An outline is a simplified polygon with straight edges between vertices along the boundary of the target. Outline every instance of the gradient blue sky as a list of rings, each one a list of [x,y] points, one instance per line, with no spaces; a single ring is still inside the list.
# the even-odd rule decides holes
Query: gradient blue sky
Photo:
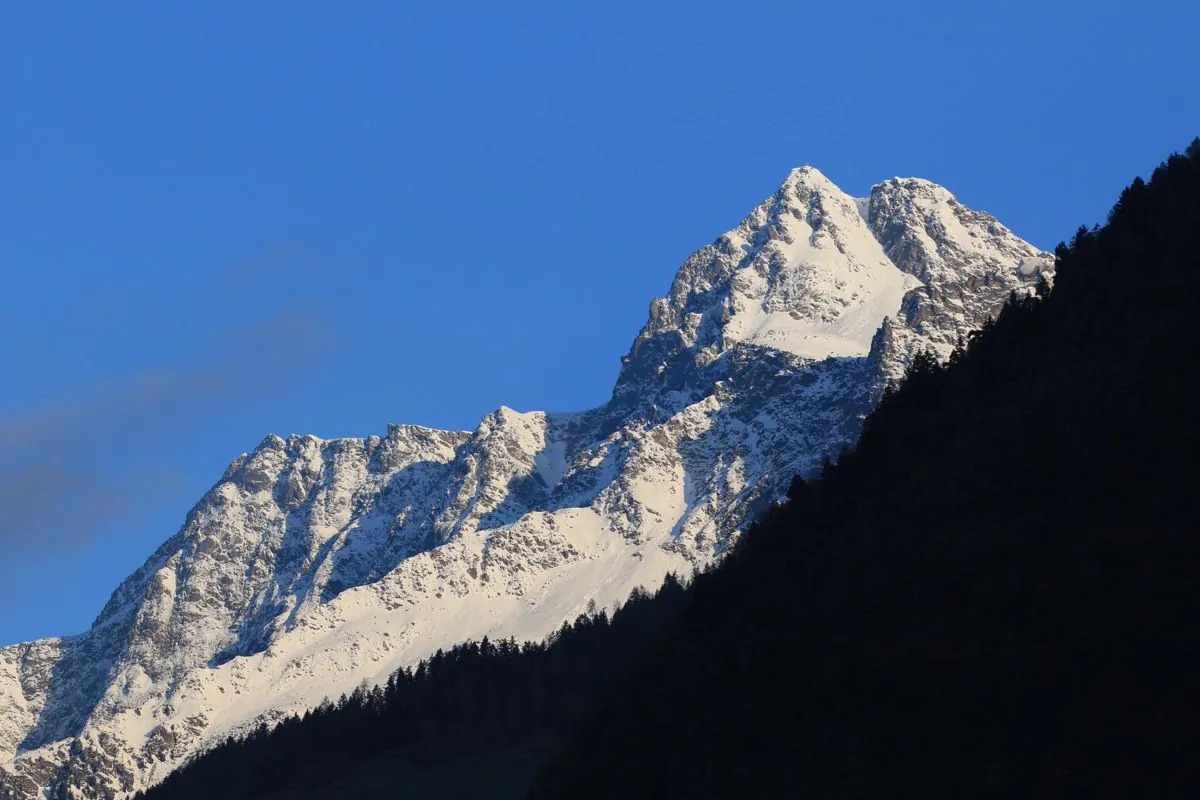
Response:
[[[605,401],[621,356],[685,255],[734,224],[794,166],[810,162],[854,194],[894,174],[928,176],[1044,248],[1102,217],[1124,183],[1200,133],[1194,38],[1200,14],[1185,2],[826,3],[233,3],[23,3],[0,8],[0,641],[83,631],[117,583],[178,528],[186,512],[236,455],[253,448],[267,432],[310,432],[327,437],[383,433],[389,420],[468,429],[494,407],[580,409]]]

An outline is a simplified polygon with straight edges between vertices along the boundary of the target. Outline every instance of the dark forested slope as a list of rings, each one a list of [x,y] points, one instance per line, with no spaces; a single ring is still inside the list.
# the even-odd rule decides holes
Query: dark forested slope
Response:
[[[148,800],[251,800],[292,800],[302,798],[411,798],[520,797],[526,792],[539,765],[555,751],[584,713],[608,693],[616,677],[625,674],[687,602],[688,590],[672,576],[652,595],[637,591],[611,615],[605,611],[583,615],[542,643],[520,645],[511,641],[466,643],[393,675],[386,686],[361,689],[313,711],[221,746],[179,770],[143,795]]]

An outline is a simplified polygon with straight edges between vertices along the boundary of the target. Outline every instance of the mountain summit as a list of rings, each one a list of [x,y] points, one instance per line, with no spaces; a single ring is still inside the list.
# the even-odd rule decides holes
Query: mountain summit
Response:
[[[808,473],[857,437],[863,417],[919,350],[948,356],[958,339],[983,326],[1013,292],[1027,292],[1053,271],[1053,258],[1018,238],[990,215],[965,208],[943,187],[918,179],[885,180],[863,199],[849,196],[813,167],[797,168],[737,226],[691,255],[678,270],[666,297],[654,300],[606,405],[573,415],[496,409],[470,433],[390,424],[386,436],[325,440],[313,436],[267,437],[252,453],[238,457],[188,515],[183,527],[117,588],[88,633],[0,648],[0,786],[16,796],[119,797],[156,782],[191,756],[232,734],[309,707],[470,637],[541,638],[588,607],[619,603],[637,586],[656,586],[668,571],[687,572],[709,565],[762,510],[782,496],[793,474]]]

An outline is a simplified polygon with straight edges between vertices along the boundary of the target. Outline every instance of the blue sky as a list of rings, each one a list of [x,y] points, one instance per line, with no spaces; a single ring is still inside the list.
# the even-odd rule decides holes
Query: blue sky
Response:
[[[1124,183],[1200,133],[1193,41],[1200,13],[1183,2],[1043,2],[1002,3],[517,3],[239,3],[7,3],[0,15],[0,643],[84,630],[119,580],[178,529],[186,512],[235,457],[272,432],[338,436],[383,433],[389,420],[468,429],[494,407],[578,409],[602,403],[648,306],[690,251],[731,227],[796,165],[811,162],[851,193],[894,175],[927,176],[1044,248],[1102,216]]]

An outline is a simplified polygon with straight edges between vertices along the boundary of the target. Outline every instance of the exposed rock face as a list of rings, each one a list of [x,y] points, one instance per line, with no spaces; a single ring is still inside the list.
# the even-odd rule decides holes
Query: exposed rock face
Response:
[[[170,539],[116,590],[88,633],[0,648],[0,785],[17,797],[114,798],[154,783],[190,756],[232,733],[307,707],[472,636],[539,638],[595,601],[601,607],[624,599],[635,585],[654,586],[668,570],[687,572],[711,563],[763,507],[780,498],[793,474],[813,471],[823,457],[852,442],[880,387],[900,376],[914,352],[929,347],[942,355],[999,309],[1011,291],[1030,291],[1053,261],[983,213],[964,208],[943,188],[918,179],[890,179],[864,199],[849,197],[813,168],[800,168],[735,228],[694,253],[677,272],[667,297],[653,300],[648,321],[625,358],[610,402],[579,415],[496,410],[469,433],[392,424],[384,438],[322,440],[312,436],[267,437],[253,453],[237,458]]]
[[[1053,276],[1053,256],[1031,248],[990,215],[963,207],[949,191],[925,180],[895,178],[874,187],[867,205],[871,230],[895,266],[918,279],[922,286],[906,295],[897,316],[881,329],[885,340],[876,346],[884,377],[891,382],[899,378],[908,357],[920,349],[931,349],[943,358],[948,357],[960,338],[979,328],[988,317],[994,315],[1013,291],[1029,291],[1044,274],[1048,282]]]

